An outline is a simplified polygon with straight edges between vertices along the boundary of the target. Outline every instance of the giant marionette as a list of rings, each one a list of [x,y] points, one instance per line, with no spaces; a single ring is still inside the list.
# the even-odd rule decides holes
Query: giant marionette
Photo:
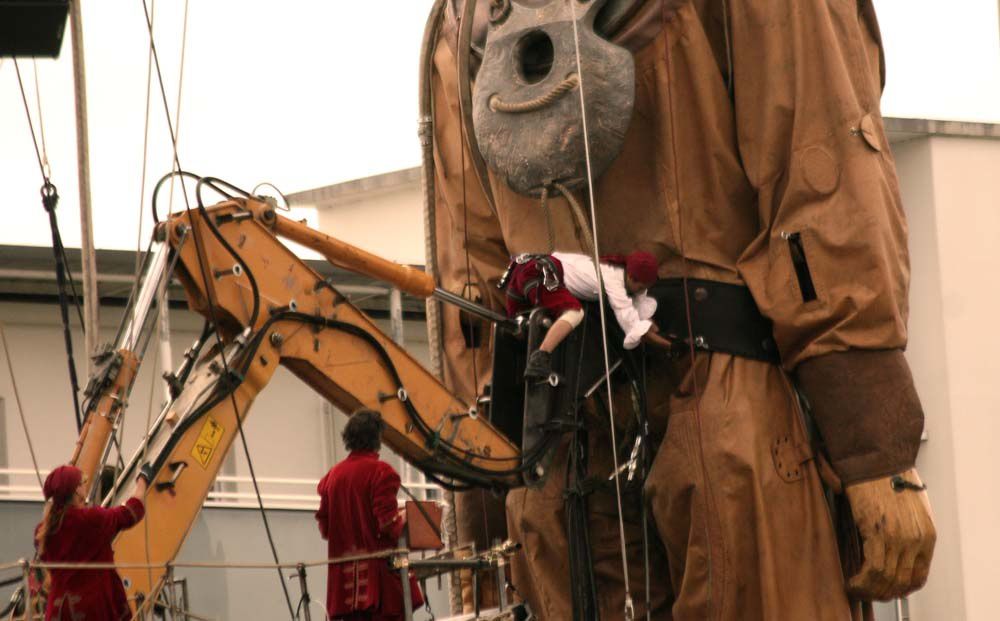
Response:
[[[604,619],[643,615],[648,601],[655,619],[847,619],[859,614],[857,602],[901,596],[924,584],[936,538],[927,497],[914,466],[924,418],[904,355],[909,273],[905,224],[896,175],[879,108],[885,66],[872,0],[438,0],[429,23],[423,58],[422,123],[430,230],[430,264],[445,287],[501,308],[504,293],[495,286],[513,256],[571,252],[597,257],[645,250],[657,257],[659,281],[647,292],[659,302],[653,322],[676,350],[644,353],[642,382],[616,381],[611,395],[598,391],[580,405],[586,433],[568,432],[542,484],[506,496],[506,529],[526,547],[514,570],[514,583],[543,619],[593,616],[576,599],[589,597]],[[446,379],[469,396],[482,392],[491,343],[454,310],[440,320]],[[463,497],[458,505],[461,537],[498,537],[505,520],[489,494]],[[569,508],[575,498],[587,509],[583,529]],[[590,563],[586,577],[572,571],[582,554]],[[636,401],[645,401],[645,419],[632,416]]]

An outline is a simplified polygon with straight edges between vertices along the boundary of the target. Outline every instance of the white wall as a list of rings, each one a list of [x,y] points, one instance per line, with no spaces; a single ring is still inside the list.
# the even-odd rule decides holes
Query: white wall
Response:
[[[71,455],[77,435],[73,418],[68,373],[57,305],[0,303],[0,320],[4,323],[15,377],[40,468],[49,469],[67,461]],[[322,399],[283,367],[255,402],[245,426],[246,439],[257,476],[319,479],[331,465],[330,460],[346,456],[339,436],[345,417],[331,408],[324,408]],[[163,370],[154,368],[157,358],[155,341],[149,348],[133,389],[124,424],[124,443],[126,461],[145,432],[147,413],[155,419],[163,403],[162,382],[157,381]],[[31,468],[31,460],[18,412],[6,359],[0,355],[0,396],[4,401],[5,419],[3,424],[7,447],[7,467]],[[201,317],[187,311],[172,311],[172,351],[175,365],[200,332]],[[420,361],[426,363],[428,356],[425,330],[421,322],[406,321],[407,348]],[[104,307],[102,314],[104,340],[112,339],[120,309]],[[74,348],[81,387],[86,384],[82,361],[83,339],[78,330],[73,331]],[[236,441],[230,458],[236,465],[235,475],[249,476],[241,443]],[[20,478],[12,484],[33,485],[34,476]],[[288,491],[262,485],[262,492]],[[388,320],[379,320],[381,329],[388,331]],[[334,421],[323,421],[332,415]]]
[[[424,226],[422,200],[419,183],[412,183],[388,190],[361,194],[317,209],[319,229],[332,236],[388,259],[404,264],[425,265]]]
[[[1000,401],[996,394],[995,352],[1000,348],[1000,334],[992,329],[1000,304],[1000,291],[996,286],[1000,265],[1000,215],[995,198],[1000,194],[1000,141],[966,138],[930,137],[894,146],[910,229],[910,248],[912,267],[910,334],[908,356],[925,410],[928,437],[917,463],[929,489],[940,534],[928,586],[910,598],[912,618],[916,621],[947,619],[986,621],[997,618],[996,586],[1000,575],[995,562],[1000,556],[1000,487],[995,456],[1000,435]]]

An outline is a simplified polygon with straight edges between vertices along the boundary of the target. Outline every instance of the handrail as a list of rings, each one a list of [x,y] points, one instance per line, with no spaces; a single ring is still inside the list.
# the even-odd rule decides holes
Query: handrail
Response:
[[[258,477],[257,482],[262,485],[269,485],[287,487],[304,487],[309,489],[309,493],[297,494],[291,493],[265,492],[260,495],[268,507],[289,510],[317,510],[320,501],[314,490],[319,478],[269,477]],[[209,491],[205,503],[205,507],[220,508],[240,508],[246,506],[256,506],[256,497],[255,493],[240,491],[236,489],[217,489]],[[8,483],[0,485],[0,502],[7,501],[15,502],[42,501],[42,495],[37,485],[21,485]],[[252,479],[248,476],[232,475],[219,475],[216,480],[220,483],[231,485],[250,484]],[[0,476],[34,476],[34,470],[19,468],[0,468]],[[440,486],[432,483],[414,481],[404,483],[407,488],[421,490],[441,490]],[[47,474],[48,470],[41,470],[42,477]]]

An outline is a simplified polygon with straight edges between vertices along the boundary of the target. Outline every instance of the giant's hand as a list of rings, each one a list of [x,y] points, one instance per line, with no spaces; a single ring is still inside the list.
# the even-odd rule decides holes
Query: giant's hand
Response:
[[[909,487],[894,489],[891,476],[846,486],[845,491],[863,541],[864,561],[859,572],[847,581],[848,594],[863,600],[886,600],[903,596],[923,586],[927,579],[936,539],[936,533],[927,492]],[[921,481],[915,468],[900,474],[901,479],[920,487]]]

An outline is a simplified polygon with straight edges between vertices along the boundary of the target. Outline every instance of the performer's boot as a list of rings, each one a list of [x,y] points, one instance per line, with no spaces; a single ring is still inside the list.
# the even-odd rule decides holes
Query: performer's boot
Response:
[[[524,374],[525,379],[546,379],[551,373],[551,353],[540,350],[536,350],[530,354],[527,363]]]

